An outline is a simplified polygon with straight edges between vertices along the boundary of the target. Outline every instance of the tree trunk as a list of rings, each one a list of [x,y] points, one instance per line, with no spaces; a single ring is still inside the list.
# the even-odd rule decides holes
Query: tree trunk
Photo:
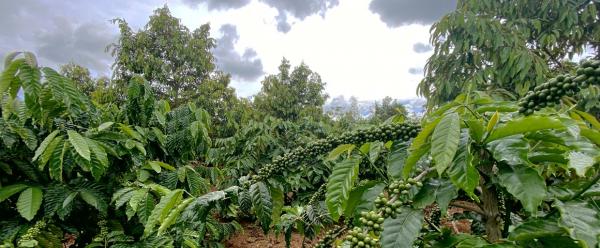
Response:
[[[488,241],[492,243],[498,242],[502,238],[501,229],[500,215],[498,207],[497,192],[493,186],[489,188],[483,183],[481,183],[482,193],[481,198],[483,205],[483,210],[485,213],[485,227]]]

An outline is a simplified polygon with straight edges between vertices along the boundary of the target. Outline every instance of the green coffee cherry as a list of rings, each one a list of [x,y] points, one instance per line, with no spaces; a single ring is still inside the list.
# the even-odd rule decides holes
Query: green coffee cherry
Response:
[[[536,86],[533,90],[527,93],[519,102],[519,113],[527,115],[533,114],[534,111],[542,110],[542,108],[555,106],[563,96],[572,96],[578,93],[581,89],[585,89],[591,85],[600,85],[600,61],[594,60],[590,60],[582,63],[576,71],[577,76],[565,75],[560,75],[547,81],[546,83]]]

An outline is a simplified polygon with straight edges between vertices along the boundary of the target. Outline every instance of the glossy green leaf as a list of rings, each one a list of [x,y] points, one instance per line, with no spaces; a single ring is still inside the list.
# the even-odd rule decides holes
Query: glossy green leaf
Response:
[[[47,147],[42,153],[38,160],[39,162],[39,168],[40,170],[44,170],[45,166],[55,154],[55,150],[60,150],[63,146],[62,147],[63,140],[63,136],[58,136],[53,139]]]
[[[106,122],[102,123],[98,128],[98,131],[103,131],[111,127],[114,123],[115,122]]]
[[[497,123],[499,119],[499,113],[497,112],[495,112],[493,116],[490,119],[486,128],[487,133],[488,132],[491,132]]]
[[[24,184],[14,184],[6,186],[0,188],[0,202],[1,202],[7,199],[13,195],[20,192],[28,187],[30,187]]]
[[[523,117],[511,120],[503,124],[496,126],[489,136],[485,141],[489,142],[500,139],[505,137],[514,135],[519,134],[524,134],[530,132],[548,129],[563,129],[564,127],[563,123],[556,118],[547,117],[543,116],[532,115],[532,116]]]
[[[560,236],[568,233],[568,229],[560,226],[557,220],[536,219],[532,219],[525,222],[519,225],[510,233],[509,238],[511,240],[519,242],[531,241],[531,240],[555,236]]]
[[[547,191],[544,179],[539,175],[537,171],[526,166],[514,166],[514,168],[507,166],[501,166],[499,172],[498,176],[500,180],[500,184],[511,194],[521,202],[525,210],[533,215],[537,215],[537,208],[546,196]]]
[[[273,206],[270,190],[264,182],[258,182],[250,186],[250,193],[252,201],[254,212],[264,232],[267,233],[272,220]]]
[[[587,245],[587,247],[597,247],[599,242],[600,232],[600,223],[599,219],[600,213],[596,206],[591,206],[586,202],[582,201],[564,202],[556,201],[555,205],[558,209],[560,213],[561,226],[568,228],[570,232],[569,233],[571,237]]]
[[[280,189],[275,187],[271,187],[271,198],[273,207],[272,214],[272,221],[275,223],[279,223],[279,222],[284,204],[284,195],[283,190]]]
[[[588,139],[593,142],[596,146],[600,147],[600,131],[590,129],[586,128],[582,128],[580,131],[580,134]]]
[[[74,131],[70,130],[67,131],[69,141],[71,144],[75,149],[80,156],[88,161],[91,161],[91,152],[88,143],[85,138],[78,133]]]
[[[402,177],[402,173],[405,162],[407,158],[407,142],[394,142],[390,150],[391,150],[388,156],[387,163],[387,172],[390,177],[394,179],[398,179]]]
[[[435,164],[435,168],[440,176],[450,165],[457,151],[460,138],[460,118],[458,113],[449,113],[444,116],[433,132],[432,137],[431,153]]]
[[[374,206],[374,201],[385,188],[385,184],[381,183],[378,183],[368,188],[364,189],[361,193],[360,190],[356,192],[354,190],[351,192],[351,196],[348,202],[347,207],[347,212],[345,213],[348,217],[352,216],[356,216],[363,211],[370,211]],[[353,195],[360,195],[360,199],[356,199],[355,203],[354,200]],[[358,223],[359,219],[356,217],[354,221]],[[353,213],[349,213],[350,209],[353,209]],[[357,205],[353,207],[351,205]]]
[[[584,177],[587,170],[591,168],[594,164],[595,162],[593,158],[585,154],[580,152],[573,151],[569,153],[569,158],[568,167],[574,169],[577,175],[581,177]]]
[[[21,216],[29,221],[33,220],[40,207],[42,203],[42,199],[43,195],[42,190],[38,187],[30,187],[22,191],[20,194],[16,205],[17,209]]]
[[[379,183],[376,181],[368,181],[370,182],[363,183],[354,187],[350,193],[350,194],[346,207],[344,211],[344,216],[354,216],[355,210],[358,204],[362,203],[361,202],[362,197],[364,193]]]
[[[182,200],[183,190],[173,190],[166,195],[162,197],[160,201],[154,208],[149,216],[144,228],[144,237],[146,237],[152,233],[155,229],[155,226],[163,221],[167,217],[169,212]]]
[[[358,175],[359,171],[360,158],[356,157],[351,157],[340,162],[335,165],[327,183],[326,202],[327,207],[332,218],[337,221],[346,207],[350,193]]]
[[[385,149],[384,146],[383,142],[379,141],[375,142],[371,142],[369,149],[368,155],[369,157],[369,161],[373,164],[375,164],[376,161],[379,157],[382,151]]]
[[[596,129],[599,129],[600,131],[600,122],[592,115],[588,113],[582,111],[576,110],[574,110],[576,113],[582,117],[588,122]]]
[[[458,190],[451,182],[446,180],[431,179],[425,182],[423,186],[419,191],[413,198],[413,206],[417,208],[424,208],[429,205],[436,201],[441,211],[442,215],[446,215],[447,208],[451,200],[455,199],[458,195]]]
[[[106,213],[107,207],[107,205],[102,196],[97,192],[93,190],[81,189],[80,188],[79,193],[79,194],[82,200],[102,213]]]
[[[46,149],[53,139],[58,135],[59,131],[57,130],[49,134],[40,144],[36,150],[33,159],[32,157],[32,161],[36,161],[39,157]]]
[[[57,148],[53,149],[53,150],[49,163],[49,173],[50,177],[54,180],[61,181],[63,180],[62,173],[63,175],[64,158],[65,154],[68,149],[69,145],[69,143],[65,142],[62,141],[62,137],[61,136],[60,141],[60,142]]]
[[[493,157],[498,161],[506,162],[507,164],[514,165],[520,165],[522,166],[530,164],[528,160],[528,155],[530,148],[529,143],[524,139],[522,135],[516,135],[512,136],[490,142],[487,145],[488,150],[492,153]]]
[[[471,143],[470,138],[467,132],[462,132],[461,136],[461,140],[459,146],[456,156],[447,172],[450,179],[455,185],[464,191],[472,198],[477,199],[474,191],[478,184],[479,184],[480,176],[478,171],[473,163],[473,156],[471,153]]]
[[[330,152],[327,158],[329,160],[334,160],[338,158],[341,155],[346,152],[349,154],[355,147],[355,145],[353,144],[342,144],[337,147]]]
[[[412,248],[414,242],[417,238],[421,229],[424,218],[423,211],[409,208],[402,208],[401,213],[397,215],[397,217],[393,219],[389,218],[384,221],[383,230],[381,237],[381,248]]]
[[[175,224],[175,223],[177,219],[180,215],[183,210],[195,199],[193,198],[188,198],[179,203],[176,208],[169,212],[168,216],[161,222],[159,227],[158,230],[158,235],[162,235],[171,225]]]

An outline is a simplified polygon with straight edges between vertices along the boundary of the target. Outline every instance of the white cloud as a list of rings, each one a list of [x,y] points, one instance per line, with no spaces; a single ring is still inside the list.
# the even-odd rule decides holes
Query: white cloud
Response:
[[[277,30],[279,9],[259,0],[227,0],[227,3],[235,3],[235,8],[213,7],[210,11],[207,2],[217,3],[212,0],[180,0],[118,1],[94,2],[93,8],[82,8],[79,2],[72,0],[61,5],[67,7],[62,11],[51,11],[44,7],[54,2],[47,1],[25,0],[19,4],[8,2],[0,5],[7,12],[2,19],[6,24],[0,33],[4,40],[0,41],[0,55],[11,50],[32,50],[38,54],[43,64],[53,66],[71,61],[88,66],[94,71],[102,74],[107,73],[112,59],[104,50],[105,45],[118,35],[118,26],[109,24],[108,20],[121,16],[136,30],[144,25],[154,9],[168,3],[173,15],[182,19],[183,24],[193,29],[207,22],[211,24],[213,37],[218,38],[222,35],[219,29],[222,25],[230,24],[236,27],[239,38],[232,45],[235,50],[227,53],[241,56],[248,50],[255,50],[256,59],[261,61],[263,70],[267,74],[275,74],[283,56],[296,65],[303,61],[320,74],[327,84],[326,91],[331,96],[356,96],[361,100],[374,100],[389,96],[396,98],[411,98],[416,96],[416,86],[423,74],[410,72],[422,68],[431,52],[417,53],[413,50],[414,44],[427,43],[429,26],[415,24],[392,28],[381,20],[378,14],[372,12],[369,7],[370,1],[341,1],[322,13],[318,11],[301,15],[301,20],[293,14],[286,15],[291,28],[289,32],[283,33]],[[260,91],[262,76],[254,81],[254,77],[236,77],[232,84],[241,96],[248,96]],[[70,24],[60,29],[54,24],[59,17],[64,17]],[[338,2],[327,0],[316,0],[312,2]],[[190,8],[190,2],[201,3]],[[21,11],[16,7],[22,7],[31,11]],[[77,13],[77,9],[89,10]],[[56,48],[44,50],[44,46]]]
[[[378,15],[369,11],[369,1],[341,1],[339,5],[330,9],[324,17],[317,15],[310,16],[301,21],[292,17],[288,20],[294,27],[287,33],[278,32],[275,17],[278,13],[276,9],[258,1],[254,1],[242,8],[223,11],[207,11],[206,6],[201,6],[195,10],[182,6],[171,6],[174,15],[182,19],[184,24],[193,29],[203,23],[210,22],[214,34],[221,25],[230,23],[236,26],[240,37],[235,46],[236,51],[241,54],[245,48],[253,48],[263,63],[266,73],[277,73],[277,68],[283,55],[295,65],[304,60],[314,71],[319,73],[327,84],[326,91],[330,96],[356,96],[362,100],[372,100],[390,96],[394,98],[416,98],[416,86],[422,76],[409,73],[409,68],[422,68],[431,53],[417,53],[412,50],[415,43],[427,43],[429,36],[429,26],[414,24],[395,28],[391,28],[381,21]],[[246,82],[238,81],[233,83],[242,97],[256,93],[260,88],[261,77],[257,82]]]

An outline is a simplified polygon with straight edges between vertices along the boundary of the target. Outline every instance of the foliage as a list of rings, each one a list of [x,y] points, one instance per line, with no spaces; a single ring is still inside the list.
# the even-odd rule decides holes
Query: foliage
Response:
[[[79,65],[73,63],[69,63],[61,66],[60,70],[60,74],[71,80],[76,87],[82,92],[87,95],[90,95],[95,89],[97,84],[91,75],[88,69]]]
[[[392,117],[399,118],[407,118],[408,113],[404,106],[399,101],[391,98],[389,96],[382,99],[381,103],[376,102],[374,108],[374,112],[371,118],[371,122],[377,123],[385,121]]]
[[[135,74],[143,75],[160,98],[167,99],[172,105],[177,106],[197,97],[201,93],[198,86],[203,82],[209,79],[215,67],[213,55],[210,51],[216,45],[214,39],[209,37],[210,26],[206,24],[192,31],[185,27],[180,20],[172,16],[167,6],[156,10],[144,28],[136,32],[131,29],[126,21],[122,19],[115,19],[114,22],[118,24],[120,29],[119,41],[111,46],[111,51],[116,60],[113,66],[117,85],[123,89]]]
[[[257,110],[261,113],[283,119],[295,121],[304,117],[311,117],[315,119],[321,118],[322,114],[322,107],[328,96],[323,92],[325,83],[321,79],[320,75],[312,71],[308,66],[303,63],[290,72],[291,66],[288,60],[284,58],[279,67],[279,73],[276,75],[268,75],[262,82],[262,90],[255,96],[254,103]]]
[[[0,247],[62,247],[73,241],[75,246],[102,247],[222,247],[221,242],[242,228],[238,221],[256,221],[266,233],[271,230],[283,235],[288,246],[294,231],[312,239],[326,233],[316,247],[597,247],[600,242],[600,121],[587,109],[597,105],[598,61],[583,61],[580,65],[561,59],[580,53],[585,45],[597,49],[597,1],[482,1],[460,0],[458,9],[435,24],[432,33],[436,47],[420,89],[429,99],[430,110],[418,123],[405,120],[401,105],[386,97],[369,123],[351,116],[329,120],[321,112],[326,97],[320,76],[303,64],[293,69],[284,58],[277,75],[267,76],[255,101],[237,99],[228,75],[215,71],[210,50],[215,45],[207,24],[189,32],[165,7],[157,10],[144,29],[134,33],[124,20],[115,20],[121,28],[121,39],[111,48],[116,58],[114,81],[92,79],[85,68],[69,64],[60,72],[38,65],[35,56],[28,52],[9,53],[0,80]],[[474,230],[468,234],[450,230],[442,221],[467,217]],[[448,209],[459,207],[466,213],[458,216]]]
[[[206,158],[212,143],[209,134],[211,119],[207,112],[190,103],[171,110],[168,103],[156,100],[151,86],[142,77],[134,76],[127,87],[128,97],[123,105],[111,107],[95,104],[68,79],[49,68],[38,66],[32,53],[13,53],[8,56],[7,67],[0,79],[0,94],[3,98],[0,140],[0,163],[2,167],[0,194],[1,219],[13,224],[2,227],[4,245],[15,244],[21,247],[58,247],[64,235],[72,235],[78,244],[94,247],[123,246],[147,247],[168,246],[213,247],[240,228],[235,221],[226,220],[222,223],[215,219],[215,212],[227,217],[231,214],[232,204],[237,196],[237,187],[231,187],[209,192],[209,183],[216,183],[217,177],[210,177],[209,169],[198,161]],[[18,91],[23,91],[23,100],[18,97]]]
[[[562,60],[582,53],[586,47],[591,46],[598,57],[598,40],[600,33],[598,11],[600,3],[588,0],[566,1],[527,1],[523,0],[501,1],[487,0],[483,1],[469,0],[460,0],[457,5],[457,9],[442,18],[432,26],[431,41],[434,46],[434,53],[429,59],[425,69],[425,77],[419,84],[418,92],[427,98],[429,107],[436,106],[451,100],[466,90],[490,90],[502,95],[511,94],[522,96],[531,88],[544,82],[554,71],[565,72],[569,69],[568,62]]]
[[[335,162],[328,178],[324,201],[333,220],[344,219],[347,230],[330,234],[322,244],[345,247],[431,247],[491,247],[495,245],[505,247],[538,247],[551,244],[567,247],[596,247],[599,241],[598,215],[596,187],[600,179],[600,144],[597,138],[597,120],[590,115],[575,109],[568,99],[558,107],[541,109],[526,116],[519,112],[515,102],[496,100],[484,92],[472,92],[458,97],[423,118],[423,129],[405,139],[401,136],[377,136],[372,139],[348,139],[343,135],[333,144],[318,142],[305,148],[299,148],[274,160],[274,165],[268,165],[251,178],[271,183],[281,171],[295,170],[296,165],[306,157],[319,156],[331,151],[328,159]],[[449,234],[435,216],[445,215],[449,205],[460,207],[481,217],[485,228],[485,236],[481,237],[463,234]],[[399,169],[390,169],[399,158],[390,155],[381,166],[387,166],[388,170],[376,175],[361,172],[370,166],[356,161],[387,155],[376,150],[377,139],[385,143],[384,149],[389,149],[405,158],[401,173],[391,173]],[[316,205],[322,195],[319,190],[306,206]],[[372,180],[383,183],[384,187],[378,189]],[[272,188],[278,185],[269,183]],[[411,145],[400,145],[407,142]]]

